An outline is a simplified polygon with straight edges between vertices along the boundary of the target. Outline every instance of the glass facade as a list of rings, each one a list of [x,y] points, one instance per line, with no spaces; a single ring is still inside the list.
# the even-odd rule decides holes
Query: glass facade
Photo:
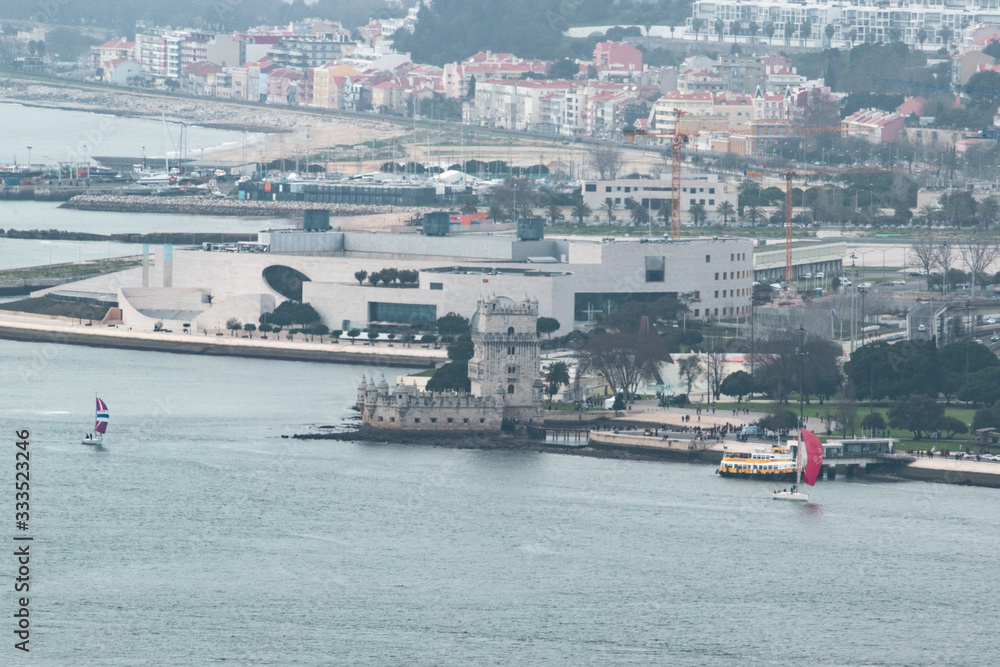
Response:
[[[369,309],[368,320],[372,323],[417,324],[424,323],[432,323],[437,320],[436,305],[428,304],[413,304],[378,302],[368,302]]]
[[[677,297],[677,292],[635,292],[633,293],[576,293],[574,300],[574,320],[579,321],[590,321],[592,314],[602,313],[606,315],[613,312],[626,302],[631,301],[642,303],[652,303],[663,297]]]

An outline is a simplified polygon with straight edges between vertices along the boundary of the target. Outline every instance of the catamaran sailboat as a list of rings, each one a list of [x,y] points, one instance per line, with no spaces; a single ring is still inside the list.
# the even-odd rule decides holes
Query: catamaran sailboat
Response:
[[[796,484],[789,490],[775,491],[772,499],[804,502],[808,501],[808,494],[799,491],[799,484],[803,481],[810,486],[814,486],[822,466],[823,452],[823,446],[815,434],[805,429],[800,429],[800,438],[796,454]]]
[[[107,406],[100,398],[96,398],[96,412],[95,425],[92,432],[87,434],[81,441],[83,445],[103,446],[103,435],[106,433],[109,421],[109,414]]]

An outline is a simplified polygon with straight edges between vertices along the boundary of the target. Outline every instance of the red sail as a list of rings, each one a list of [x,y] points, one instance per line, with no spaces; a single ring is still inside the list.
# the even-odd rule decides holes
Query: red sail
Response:
[[[823,456],[823,447],[818,437],[813,433],[805,429],[801,429],[801,432],[806,455],[806,461],[803,476],[803,481],[810,486],[814,485],[821,471]]]

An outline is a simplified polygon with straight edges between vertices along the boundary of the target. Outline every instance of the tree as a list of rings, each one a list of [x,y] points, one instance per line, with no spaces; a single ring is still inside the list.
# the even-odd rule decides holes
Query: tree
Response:
[[[792,36],[794,35],[795,31],[795,24],[790,20],[784,24],[784,30],[785,44],[788,45]]]
[[[965,378],[958,393],[959,400],[980,405],[991,405],[1000,400],[1000,367],[994,366],[975,371]]]
[[[862,428],[872,432],[873,434],[885,432],[886,427],[886,423],[884,418],[880,412],[871,412],[862,419],[860,424]]]
[[[968,433],[968,427],[964,422],[957,418],[952,416],[942,416],[936,426],[937,430],[944,432],[945,438],[949,439],[953,437],[957,434],[963,434]]]
[[[752,42],[756,42],[756,36],[760,30],[760,27],[758,23],[754,21],[750,21],[748,28],[748,33],[750,36]]]
[[[1000,257],[1000,240],[994,233],[979,229],[970,230],[968,238],[965,244],[959,246],[959,251],[963,261],[971,274],[972,296],[974,300],[977,277],[983,275],[991,264]]]
[[[235,317],[230,317],[226,322],[226,326],[231,332],[231,336],[235,336],[235,331],[240,330],[243,326],[239,319]]]
[[[630,215],[633,225],[640,225],[648,223],[650,219],[649,211],[644,207],[640,205],[631,206]]]
[[[545,334],[551,339],[551,334],[559,329],[561,325],[557,319],[548,317],[538,317],[536,324],[536,332],[540,335]]]
[[[730,374],[723,380],[720,386],[720,392],[725,395],[737,397],[738,402],[742,402],[742,397],[751,394],[753,390],[753,379],[747,372],[740,370]]]
[[[947,45],[950,41],[955,32],[951,28],[945,27],[938,30],[938,35],[941,40],[942,44]]]
[[[372,329],[367,332],[367,337],[370,341],[370,345],[374,345],[375,341],[379,338],[380,335],[378,331]]]
[[[937,251],[938,243],[933,233],[920,237],[911,244],[911,256],[915,259],[917,267],[920,268],[927,281],[928,290],[930,287],[930,271],[937,266]]]
[[[355,329],[350,329],[347,333],[348,338],[351,340],[352,345],[355,343],[355,339],[360,336],[361,333],[359,329],[353,328]]]
[[[751,228],[755,227],[755,223],[763,220],[767,217],[761,208],[755,204],[747,205],[745,216],[751,223]]]
[[[250,338],[252,339],[252,333],[258,328],[252,323],[246,323],[243,325],[243,329],[248,332]]]
[[[830,47],[832,46],[832,39],[835,33],[835,26],[831,23],[826,25],[824,32],[826,36],[827,40],[827,46]]]
[[[922,51],[924,43],[928,36],[926,29],[920,28],[917,33],[917,39],[920,45]]]
[[[331,342],[338,342],[344,330],[336,329],[330,332]]]
[[[699,18],[694,18],[691,25],[696,37],[696,42],[698,39],[698,34],[704,26],[704,20]]]
[[[601,144],[590,148],[588,152],[588,158],[590,165],[597,171],[600,180],[615,180],[623,164],[623,159],[621,150],[616,146],[612,144]]]
[[[260,322],[280,326],[289,326],[295,324],[305,325],[315,323],[321,319],[318,313],[309,303],[300,303],[296,301],[286,300],[281,303],[273,312],[262,315]]]
[[[533,181],[525,178],[511,178],[506,179],[491,190],[491,204],[499,206],[506,210],[511,218],[516,218],[520,213],[526,217],[530,214],[530,210],[537,199],[537,189]]]
[[[937,261],[938,265],[942,270],[942,293],[948,290],[948,275],[953,261],[954,251],[954,246],[946,241],[941,241],[937,247]]]
[[[506,214],[504,210],[501,206],[495,204],[490,206],[487,214],[490,219],[496,222],[502,221],[506,219]]]
[[[565,216],[561,213],[560,207],[552,203],[546,210],[547,216],[551,225],[555,225],[557,221],[564,219]]]
[[[470,321],[466,318],[454,312],[451,312],[439,318],[436,323],[436,328],[439,335],[446,336],[460,336],[469,334],[471,331]]]
[[[453,391],[468,392],[471,388],[471,382],[468,376],[468,362],[449,361],[438,368],[428,382],[426,386],[427,390],[436,392]]]
[[[716,212],[723,217],[723,224],[728,224],[729,218],[735,218],[735,209],[731,202],[724,200],[716,208]]]
[[[564,58],[552,63],[545,77],[549,79],[573,79],[579,74],[580,68],[578,64],[569,58]]]
[[[759,420],[758,424],[763,430],[775,433],[782,438],[787,437],[790,431],[798,428],[799,421],[797,415],[789,409],[781,407],[779,404],[774,404],[770,409],[769,414]]]
[[[677,368],[679,377],[686,388],[686,393],[690,395],[694,384],[702,374],[703,369],[699,358],[694,355],[677,360]]]
[[[615,199],[608,197],[610,198],[605,198],[602,208],[606,213],[608,218],[608,224],[612,224],[614,219],[614,213],[618,206],[614,200]]]
[[[919,395],[911,395],[898,399],[893,402],[888,411],[889,425],[893,428],[898,428],[912,431],[916,439],[922,439],[925,434],[935,429],[944,415],[944,407],[927,396]]]
[[[478,212],[478,208],[476,203],[473,197],[466,197],[462,202],[460,208],[460,212],[464,214],[474,214]]]
[[[688,212],[692,218],[695,225],[701,224],[707,217],[705,209],[703,205],[699,203],[695,203],[690,205]]]
[[[878,399],[884,397],[895,399],[911,393],[917,393],[936,396],[942,386],[941,366],[936,347],[933,341],[921,340],[906,340],[892,344],[882,341],[867,344],[856,349],[849,361],[844,364],[844,372],[853,384],[859,397]]]
[[[590,217],[593,213],[591,207],[581,200],[574,204],[571,214],[575,218],[582,227],[585,219]]]
[[[591,370],[605,379],[609,386],[616,391],[624,391],[627,397],[633,397],[641,381],[656,378],[659,372],[659,364],[672,361],[661,338],[655,334],[636,334],[596,332],[588,338],[581,351],[581,364],[584,369]]]
[[[546,388],[546,392],[549,397],[549,408],[551,409],[552,399],[559,389],[561,385],[569,386],[570,380],[567,362],[554,362],[548,366],[545,378]]]
[[[720,18],[715,20],[714,25],[714,29],[718,36],[718,41],[722,41],[723,36],[725,28],[725,22]]]
[[[773,36],[776,30],[775,24],[772,22],[767,22],[764,27],[764,34],[768,37],[769,44],[773,43]]]
[[[365,270],[359,270],[354,273],[354,277],[359,283],[360,287],[368,276],[368,272]]]
[[[726,356],[725,352],[717,348],[708,351],[706,354],[705,377],[709,387],[713,400],[717,402],[720,396],[725,366]]]

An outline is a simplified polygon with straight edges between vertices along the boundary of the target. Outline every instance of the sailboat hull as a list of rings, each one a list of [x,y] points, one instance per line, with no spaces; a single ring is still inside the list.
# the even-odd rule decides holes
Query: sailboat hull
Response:
[[[782,491],[773,494],[773,499],[778,500],[800,502],[804,502],[808,501],[808,495],[801,493],[794,493]]]

